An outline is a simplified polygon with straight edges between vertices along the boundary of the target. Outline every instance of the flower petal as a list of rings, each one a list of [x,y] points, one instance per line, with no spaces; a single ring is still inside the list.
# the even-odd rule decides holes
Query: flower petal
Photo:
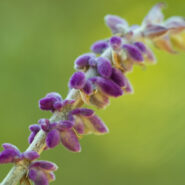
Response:
[[[75,72],[72,76],[69,82],[69,86],[70,88],[81,89],[84,87],[86,81],[85,76],[86,75],[82,72]]]
[[[162,23],[162,22],[164,18],[164,14],[163,16],[162,9],[167,5],[164,3],[159,3],[154,6],[152,8],[144,19],[143,22],[143,24],[151,24],[156,23],[154,24]]]
[[[28,173],[29,178],[33,181],[35,185],[48,185],[49,184],[48,181],[46,173],[40,170],[38,170],[30,169],[29,174]]]
[[[53,148],[59,144],[60,140],[60,132],[58,130],[54,129],[50,131],[47,135],[46,139],[46,143],[49,148]]]
[[[75,69],[82,69],[87,66],[88,66],[89,63],[88,63],[90,59],[95,57],[95,54],[91,53],[88,53],[84,54],[78,57],[75,61]]]
[[[114,36],[110,38],[109,43],[110,41],[110,46],[115,50],[121,49],[120,48],[122,44],[122,40],[121,37],[115,36]]]
[[[74,124],[73,121],[67,120],[63,120],[65,121],[60,121],[57,126],[57,129],[61,131],[64,131],[69,129],[73,127]]]
[[[48,171],[55,171],[59,168],[58,167],[56,164],[49,161],[46,161],[41,160],[33,162],[32,162],[30,166],[30,168],[36,168]]]
[[[19,159],[21,157],[21,153],[18,151],[16,151],[18,150],[13,148],[9,148],[7,149],[6,149],[0,153],[0,164],[8,163],[12,163]]]
[[[126,86],[126,82],[127,80],[123,73],[118,69],[116,68],[112,68],[112,72],[111,79],[113,81],[121,87],[122,87]]]
[[[101,57],[100,56],[97,60],[97,70],[99,74],[103,77],[108,78],[111,76],[112,70],[112,66],[109,60],[105,58]]]
[[[49,110],[54,111],[57,109],[54,107],[54,103],[55,105],[58,101],[58,103],[62,101],[62,99],[61,95],[55,92],[53,92],[48,94],[47,93],[46,97],[42,98],[39,102],[40,109],[45,110]]]
[[[122,18],[118,16],[114,15],[106,15],[105,17],[105,21],[106,25],[110,28],[113,34],[119,33],[122,32],[123,28],[124,30],[128,29],[128,23]],[[122,30],[120,30],[120,29],[120,24],[122,28]]]
[[[91,123],[93,126],[95,130],[95,134],[101,134],[108,133],[109,130],[108,129],[104,123],[103,122],[98,116],[94,115],[95,116],[92,116],[88,118]]]
[[[123,47],[123,49],[125,49],[130,57],[135,61],[140,62],[144,61],[143,60],[143,57],[141,52],[140,51],[136,46],[129,44],[124,44]]]
[[[76,115],[78,115],[88,117],[93,115],[94,113],[94,111],[90,109],[84,108],[77,108],[73,110],[72,109],[71,114]]]
[[[78,138],[75,132],[73,131],[75,130],[69,129],[71,130],[61,132],[61,141],[64,146],[69,150],[75,152],[79,152],[81,151],[81,147],[79,143]]]
[[[37,152],[33,151],[27,151],[22,154],[22,155],[24,159],[27,159],[31,161],[36,159],[40,157],[40,156]]]
[[[103,93],[109,96],[116,97],[120,96],[124,93],[123,92],[120,86],[115,83],[111,80],[100,77],[94,77],[90,79],[92,82],[96,84]]]
[[[100,54],[106,49],[109,47],[108,42],[103,40],[101,40],[96,42],[91,46],[91,50],[95,53],[98,54]]]
[[[88,95],[92,94],[93,90],[93,86],[91,82],[88,80],[87,80],[83,88],[84,93]]]
[[[159,37],[165,34],[169,31],[169,29],[163,26],[159,25],[149,25],[144,29],[143,33],[142,31],[144,37],[147,37],[152,39],[158,37]]]

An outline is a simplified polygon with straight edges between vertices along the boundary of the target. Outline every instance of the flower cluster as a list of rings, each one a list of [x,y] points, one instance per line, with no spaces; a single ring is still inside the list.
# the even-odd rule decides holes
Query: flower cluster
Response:
[[[58,167],[54,163],[47,161],[33,161],[39,158],[39,154],[37,152],[33,151],[26,151],[22,153],[20,151],[17,147],[9,143],[5,143],[2,145],[4,149],[0,154],[0,164],[10,163],[14,163],[18,164],[21,161],[25,160],[29,162],[28,173],[28,177],[30,178],[26,180],[29,181],[29,179],[33,181],[35,185],[48,185],[48,183],[54,180],[55,180],[55,176],[53,172],[53,171],[57,170]]]
[[[19,149],[15,146],[9,143],[5,143],[2,145],[4,149],[0,154],[0,164],[11,163],[16,163],[20,161],[25,160],[31,161],[36,159],[39,158],[39,154],[37,152],[33,151],[28,151],[21,153]]]
[[[113,35],[109,38],[97,41],[91,47],[91,53],[87,53],[80,56],[74,61],[74,67],[76,71],[71,77],[68,85],[70,90],[73,94],[72,98],[63,100],[61,95],[55,92],[49,93],[39,101],[39,106],[41,110],[50,111],[56,116],[56,119],[40,119],[38,123],[29,127],[31,133],[28,140],[30,144],[32,143],[38,133],[42,130],[46,136],[45,142],[46,146],[44,149],[54,148],[60,143],[69,150],[75,152],[81,152],[81,147],[79,141],[81,135],[92,134],[104,134],[108,132],[108,129],[101,119],[90,109],[80,107],[83,103],[96,106],[98,108],[103,108],[108,105],[111,97],[116,98],[128,93],[132,93],[133,89],[131,84],[127,77],[127,73],[133,70],[134,65],[144,66],[148,64],[155,63],[156,59],[148,44],[149,43],[160,49],[173,54],[177,53],[176,49],[181,49],[185,50],[185,19],[178,16],[171,17],[165,21],[162,11],[165,5],[164,3],[159,3],[152,8],[144,19],[141,25],[129,25],[127,21],[120,17],[115,15],[109,15],[105,16],[105,22],[111,31]],[[35,151],[27,151],[22,153],[13,145],[5,143],[3,146],[4,150],[0,154],[0,163],[18,163],[25,160],[29,162],[29,166],[28,177],[37,185],[46,185],[55,179],[53,172],[57,169],[56,165],[47,161],[32,161],[40,157]],[[79,98],[82,104],[77,104]]]
[[[55,176],[53,172],[54,171],[56,171],[58,167],[57,166],[57,165],[51,162],[47,161],[35,161],[30,164],[29,169],[28,175],[29,179],[33,181],[35,185],[47,185],[51,182],[55,180]]]
[[[85,108],[76,108],[71,110],[66,113],[66,120],[61,120],[57,122],[52,122],[52,123],[47,119],[40,119],[39,121],[39,125],[37,124],[31,125],[30,128],[31,133],[29,137],[29,143],[33,143],[32,142],[37,133],[42,129],[46,134],[46,144],[47,148],[53,148],[59,144],[60,142],[69,150],[75,152],[80,152],[81,148],[79,142],[79,135],[83,135],[92,133],[97,134],[103,134],[108,132],[108,128],[106,126],[98,116],[96,116],[93,110]],[[69,106],[70,106],[75,102],[72,100],[62,100],[61,98],[59,102],[57,98],[57,97],[61,96],[57,93],[49,93],[47,96],[40,100],[40,106],[44,110],[50,110],[54,111],[56,109],[53,109],[53,108],[57,101],[58,105],[60,102],[61,106],[60,107],[64,109]]]

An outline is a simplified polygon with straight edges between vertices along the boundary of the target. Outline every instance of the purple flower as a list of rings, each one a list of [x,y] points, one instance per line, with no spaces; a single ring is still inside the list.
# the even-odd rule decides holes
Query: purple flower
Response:
[[[95,58],[95,54],[91,53],[86,53],[88,54],[84,54],[78,57],[75,61],[75,69],[83,69],[83,68],[88,66],[89,64],[89,60]]]
[[[53,92],[48,94],[43,98],[39,101],[39,103],[40,109],[45,110],[49,110],[53,112],[56,110],[60,110],[62,106],[61,101],[62,103],[62,99],[61,95],[55,92]]]
[[[113,82],[112,80],[103,78],[101,77],[94,77],[90,79],[99,89],[100,91],[109,96],[116,97],[121,96],[123,93],[123,91],[120,86]]]
[[[83,92],[88,95],[91,95],[93,92],[93,86],[90,80],[87,80],[83,88]]]
[[[59,144],[60,142],[60,133],[57,129],[53,129],[47,133],[46,141],[47,147],[52,148],[53,148]]]
[[[127,80],[123,73],[118,69],[116,68],[112,68],[112,72],[111,79],[113,81],[121,87],[125,87],[127,82]]]
[[[115,50],[119,50],[122,44],[122,40],[121,37],[115,36],[114,36],[110,38],[109,43],[110,41],[110,46]]]
[[[29,167],[28,177],[36,184],[34,185],[48,185],[50,182],[55,180],[55,176],[53,172],[54,170],[55,172],[58,168],[57,165],[51,162],[47,161],[35,161],[37,162],[32,162]]]
[[[5,143],[2,145],[4,149],[1,153],[0,151],[0,164],[9,163],[15,163],[22,160],[26,159],[31,161],[36,159],[40,156],[39,155],[37,152],[33,151],[28,151],[21,153],[19,149],[15,146],[11,144],[7,143]]]
[[[34,125],[30,125],[29,128],[31,132],[31,133],[28,139],[29,144],[31,144],[33,141],[35,137],[40,130],[40,126],[36,124],[32,124]]]
[[[124,48],[127,52],[130,58],[132,58],[134,61],[141,62],[143,61],[143,57],[142,54],[139,49],[135,46],[130,44],[124,44],[123,46],[123,50]]]
[[[105,21],[106,25],[110,28],[113,34],[120,33],[122,33],[122,31],[127,29],[128,27],[128,23],[122,18],[118,16],[112,15],[106,15],[105,17]]]
[[[91,47],[91,49],[94,53],[99,54],[103,53],[103,51],[109,47],[108,42],[103,40],[102,40],[95,42]]]
[[[61,141],[64,146],[69,150],[75,152],[79,152],[81,151],[81,147],[76,134],[73,129],[70,129],[66,131],[61,131]]]
[[[74,122],[74,127],[78,134],[88,134],[92,133],[97,134],[103,134],[108,132],[108,128],[106,126],[99,117],[97,117],[91,109],[82,108],[78,108],[76,109],[71,111],[69,114],[70,120],[71,118]]]
[[[75,72],[72,76],[69,82],[69,86],[70,88],[79,89],[83,88],[86,82],[85,75],[83,72]]]
[[[108,78],[111,76],[112,72],[112,66],[109,60],[105,58],[101,57],[100,56],[97,60],[97,70],[99,74],[103,77]]]
[[[144,43],[140,42],[135,42],[134,44],[142,53],[146,53],[147,52],[146,45],[145,47]]]

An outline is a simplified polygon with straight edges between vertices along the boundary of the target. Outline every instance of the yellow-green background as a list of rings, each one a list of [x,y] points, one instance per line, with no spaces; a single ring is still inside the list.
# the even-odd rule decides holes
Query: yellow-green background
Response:
[[[61,146],[43,153],[41,158],[58,163],[59,169],[56,173],[57,179],[53,184],[58,185],[171,185],[185,185],[185,87],[184,83],[185,71],[185,54],[171,55],[161,51],[155,50],[158,60],[158,65],[150,66],[145,71],[137,66],[129,76],[135,90],[135,95],[127,95],[111,101],[111,105],[106,109],[97,112],[107,124],[110,130],[110,134],[103,136],[87,136],[81,140],[82,152],[78,154],[68,152]],[[29,133],[28,126],[43,117],[49,117],[50,113],[41,112],[38,107],[38,100],[48,92],[55,91],[62,93],[64,98],[67,93],[67,82],[73,71],[73,61],[78,55],[89,51],[89,46],[95,41],[109,36],[111,32],[104,26],[103,17],[107,14],[117,14],[127,19],[131,24],[139,23],[148,11],[157,1],[143,0],[51,0],[0,0],[0,143],[9,142],[18,146],[22,151],[28,146],[27,139]],[[185,0],[168,0],[168,7],[165,11],[165,16],[180,15],[185,16]],[[4,177],[12,165],[0,165],[0,180]]]

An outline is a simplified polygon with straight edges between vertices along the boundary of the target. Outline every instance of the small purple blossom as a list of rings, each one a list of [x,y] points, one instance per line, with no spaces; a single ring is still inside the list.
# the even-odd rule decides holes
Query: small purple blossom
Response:
[[[127,82],[127,80],[125,76],[120,70],[116,68],[112,68],[112,72],[111,79],[113,81],[121,87],[125,87]]]
[[[109,47],[108,42],[103,40],[102,40],[95,42],[91,47],[91,49],[94,53],[99,54],[103,53],[103,51]]]
[[[30,161],[37,159],[39,156],[39,154],[37,152],[33,151],[28,151],[21,153],[19,149],[15,146],[11,144],[7,143],[5,143],[2,145],[4,149],[1,153],[0,151],[0,164],[9,163],[15,163],[22,160],[26,159]]]
[[[80,89],[84,87],[86,81],[85,76],[86,75],[82,72],[75,72],[72,76],[69,82],[69,87],[72,88],[76,89]]]
[[[30,125],[29,128],[31,132],[31,133],[28,139],[29,144],[31,144],[33,141],[35,137],[40,130],[40,126],[36,124],[32,124],[34,125]]]
[[[119,33],[123,31],[123,28],[125,31],[128,27],[128,25],[127,21],[120,17],[115,15],[106,15],[105,17],[105,21],[106,25],[110,28],[113,34]]]
[[[115,36],[114,36],[110,38],[109,42],[111,47],[115,50],[119,50],[122,44],[122,40],[121,37]]]
[[[73,119],[74,121],[74,127],[78,134],[88,134],[92,133],[97,134],[103,134],[108,132],[108,129],[101,119],[93,113],[95,112],[90,109],[82,108],[78,108],[73,110],[69,113],[69,117]]]
[[[95,54],[91,53],[86,53],[88,54],[84,54],[78,57],[75,61],[75,69],[83,69],[83,68],[88,66],[89,64],[90,59],[91,59],[95,58]]]
[[[87,80],[83,88],[84,93],[88,95],[91,95],[93,92],[93,86],[90,80]]]
[[[141,42],[135,42],[134,44],[142,53],[146,53],[147,51],[145,44]]]
[[[123,91],[120,86],[113,82],[112,80],[100,77],[94,77],[90,79],[100,90],[101,91],[105,94],[109,96],[116,97],[118,97],[122,95],[123,93]]]
[[[124,44],[123,47],[123,49],[125,49],[130,57],[131,58],[135,61],[138,62],[142,62],[144,60],[142,54],[139,49],[135,46],[130,44]]]
[[[99,74],[103,77],[108,78],[111,76],[112,72],[112,66],[109,60],[105,58],[101,57],[100,56],[97,60],[97,70]]]
[[[61,95],[55,92],[53,92],[48,94],[43,98],[39,101],[39,103],[40,109],[45,110],[49,110],[53,112],[56,110],[60,110],[62,106],[61,101],[62,103],[62,99]]]
[[[54,170],[55,172],[58,168],[57,165],[51,162],[47,161],[35,161],[37,162],[32,162],[29,167],[29,170],[28,175],[29,179],[33,181],[35,185],[48,185],[50,182],[55,180],[55,176],[53,172]]]

